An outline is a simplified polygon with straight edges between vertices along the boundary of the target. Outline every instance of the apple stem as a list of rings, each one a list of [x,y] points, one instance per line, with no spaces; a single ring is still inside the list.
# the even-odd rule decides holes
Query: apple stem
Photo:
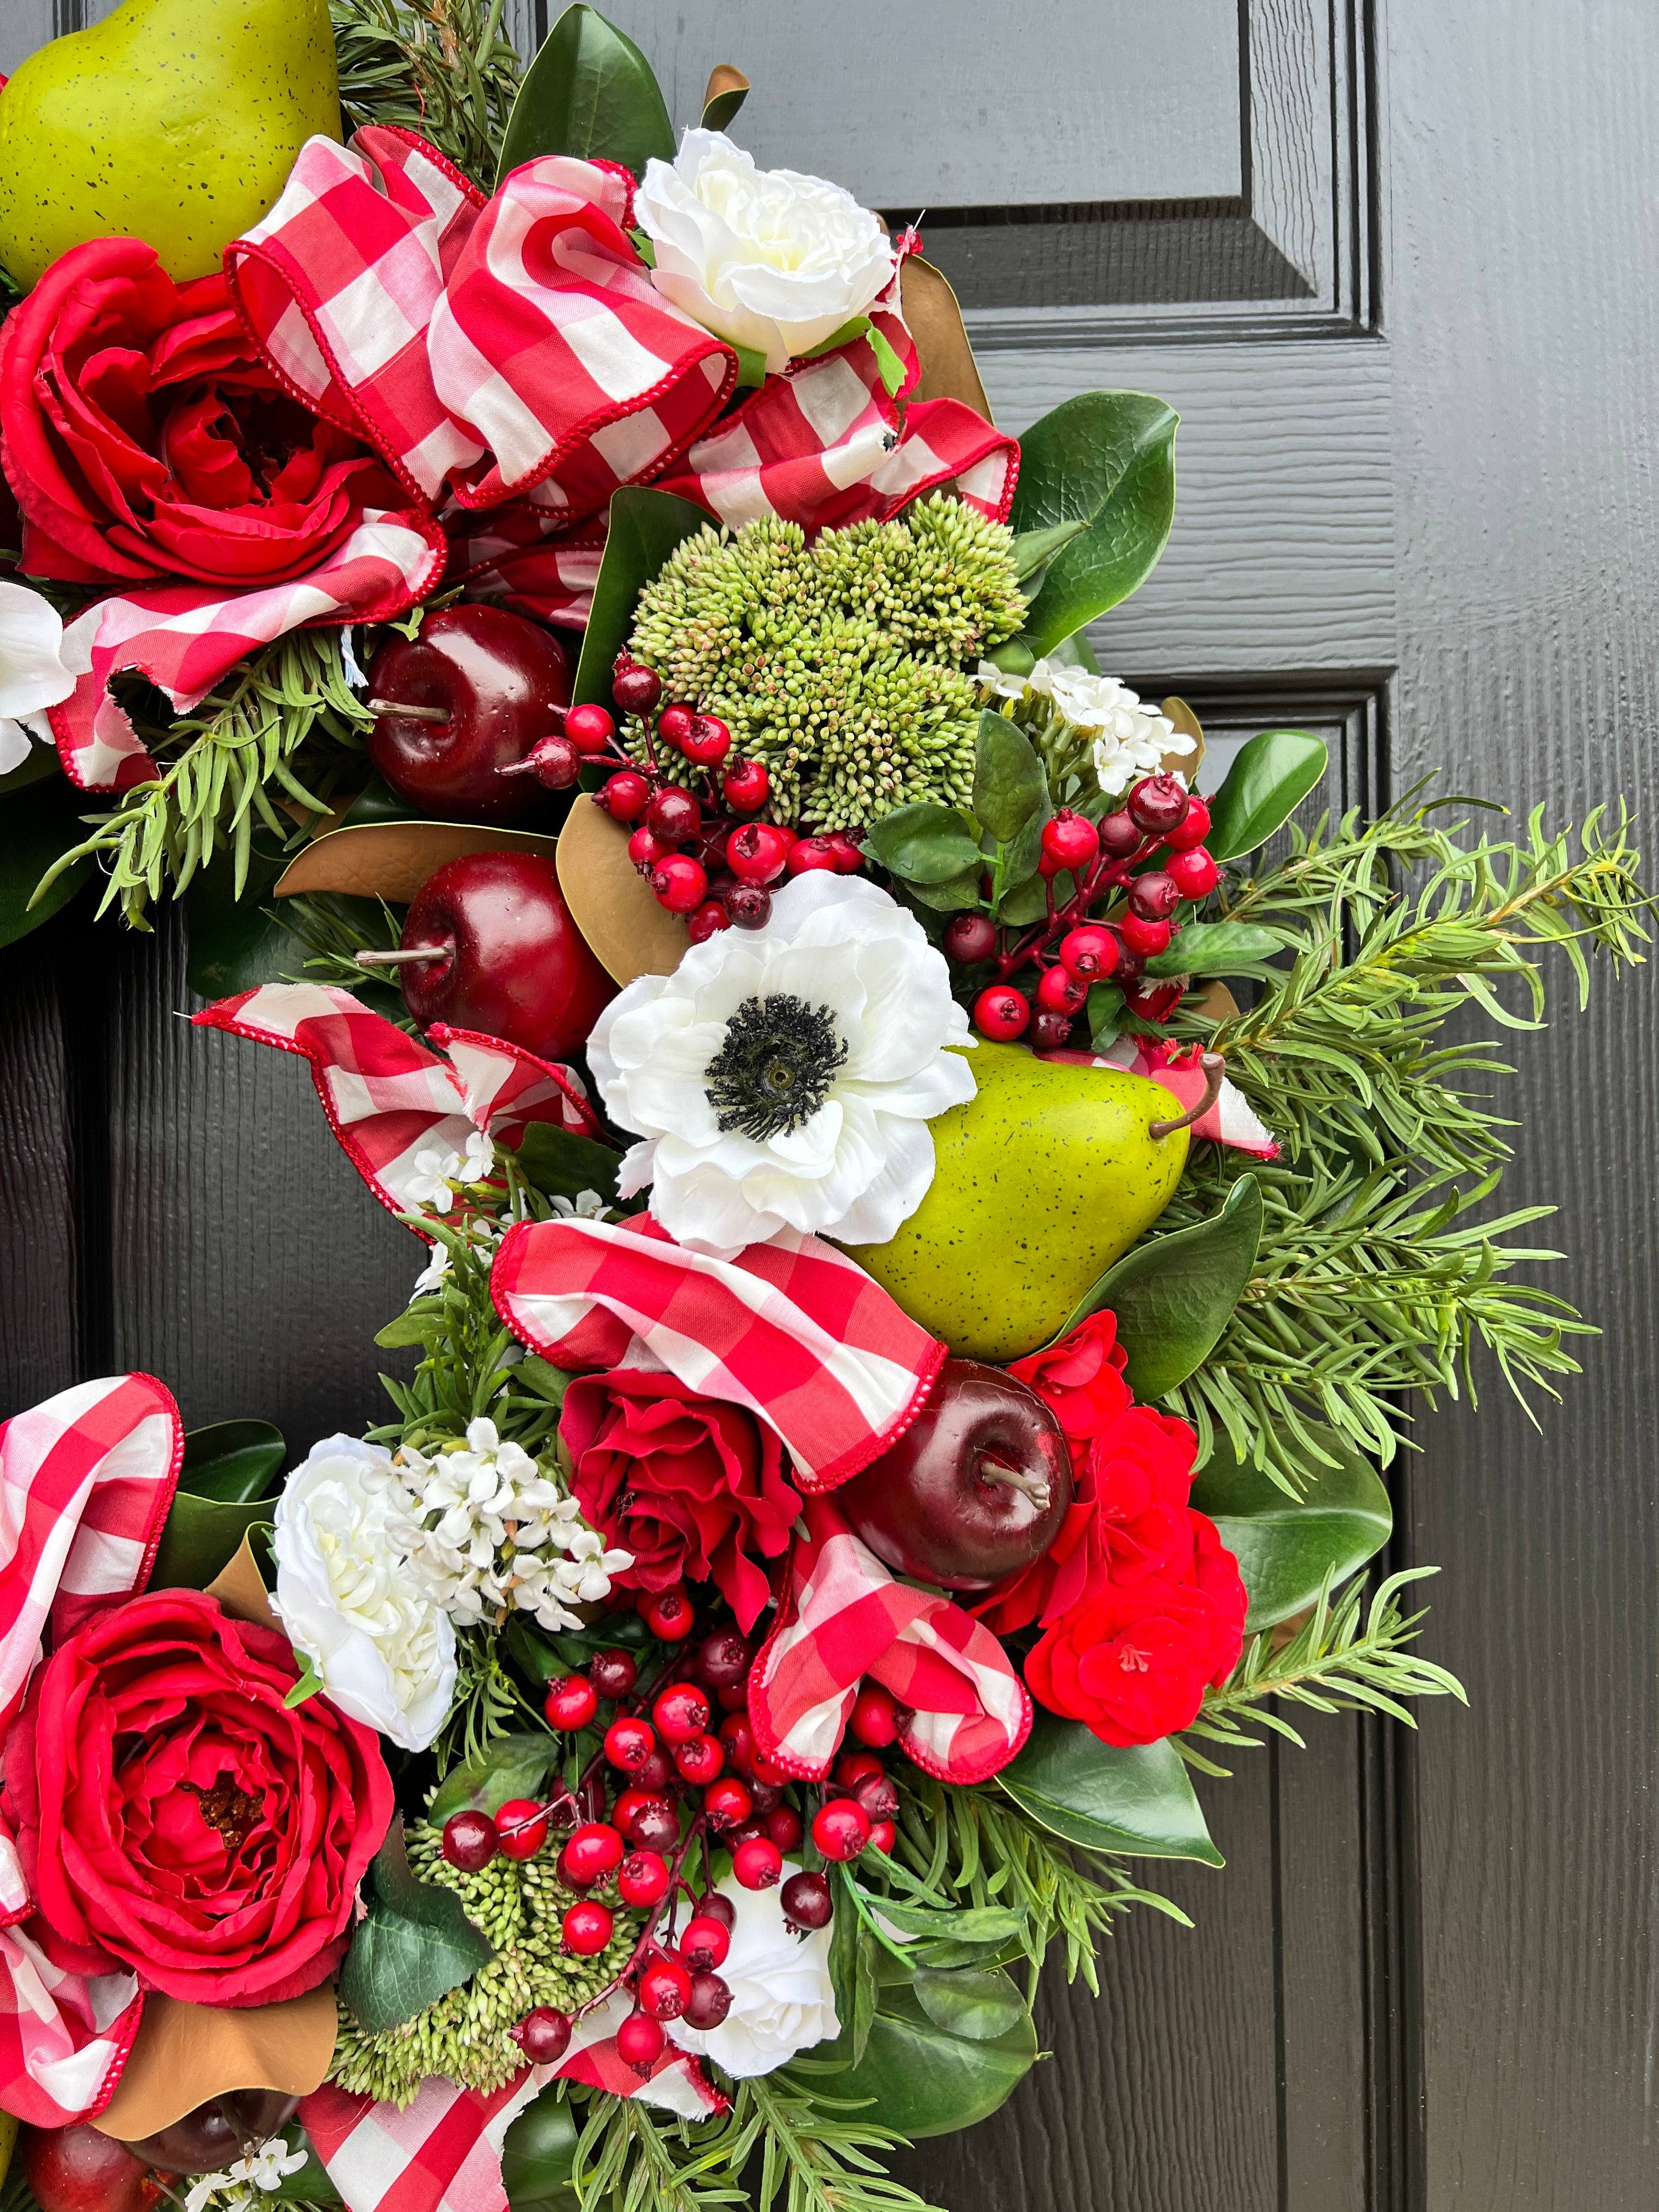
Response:
[[[367,702],[368,710],[377,716],[391,716],[435,724],[447,724],[452,719],[450,712],[445,708],[398,702],[372,696]]]
[[[1015,1488],[1031,1499],[1042,1510],[1046,1510],[1051,1500],[1051,1488],[1046,1475],[1034,1474],[1019,1467],[1006,1465],[987,1455],[980,1459],[978,1471],[981,1481],[1000,1484]]]
[[[363,968],[392,967],[435,959],[447,959],[452,956],[452,947],[440,946],[392,951],[360,951],[354,954],[355,963]]]
[[[1200,1100],[1178,1118],[1156,1121],[1149,1126],[1148,1134],[1155,1141],[1158,1141],[1196,1122],[1212,1107],[1219,1095],[1224,1068],[1224,1060],[1219,1053],[1204,1052],[1200,1063],[1206,1077],[1206,1087]]]

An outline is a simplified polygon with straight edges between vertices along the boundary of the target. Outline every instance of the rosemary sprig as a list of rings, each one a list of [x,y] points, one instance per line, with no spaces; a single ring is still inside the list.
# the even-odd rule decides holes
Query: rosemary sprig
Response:
[[[435,146],[486,193],[493,191],[497,159],[523,67],[514,47],[501,33],[504,0],[331,0],[343,118],[349,131],[369,124],[412,130]]]

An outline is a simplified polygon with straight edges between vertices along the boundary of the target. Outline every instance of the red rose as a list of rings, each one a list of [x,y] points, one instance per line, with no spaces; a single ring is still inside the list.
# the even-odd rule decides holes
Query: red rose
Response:
[[[1127,1354],[1115,1340],[1115,1318],[1109,1310],[1090,1316],[1058,1344],[1011,1364],[1008,1372],[1036,1391],[1054,1413],[1068,1438],[1089,1438],[1111,1427],[1133,1401],[1121,1377]]]
[[[222,274],[177,287],[147,245],[125,238],[95,240],[63,254],[7,320],[0,337],[0,460],[24,513],[23,567],[27,573],[99,586],[163,577],[242,586],[269,585],[309,573],[356,526],[363,506],[397,509],[410,504],[388,471],[356,437],[318,416],[283,390],[234,315]]]
[[[740,1407],[700,1395],[666,1372],[619,1370],[574,1380],[565,1397],[559,1430],[574,1468],[574,1492],[587,1521],[613,1546],[633,1553],[634,1566],[611,1578],[621,1586],[660,1591],[680,1580],[714,1581],[747,1633],[769,1596],[769,1580],[750,1554],[775,1558],[786,1551],[801,1500],[781,1473],[781,1448],[775,1433]]]
[[[37,1911],[28,1928],[58,1966],[94,1975],[131,1967],[145,1986],[191,2002],[246,2007],[295,1996],[324,1981],[349,1942],[358,1884],[386,1834],[393,1812],[392,1786],[374,1731],[344,1717],[321,1696],[285,1710],[298,1670],[284,1636],[230,1619],[211,1597],[189,1589],[161,1589],[112,1607],[64,1644],[38,1671],[4,1748],[4,1806]]]

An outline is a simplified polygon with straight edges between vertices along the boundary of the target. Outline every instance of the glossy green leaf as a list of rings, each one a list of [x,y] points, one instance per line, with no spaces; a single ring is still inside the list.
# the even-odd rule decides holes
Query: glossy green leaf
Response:
[[[1186,925],[1165,951],[1147,959],[1145,973],[1152,978],[1183,975],[1200,978],[1241,973],[1247,964],[1259,963],[1281,950],[1286,939],[1279,933],[1246,923],[1224,922]]]
[[[10,794],[52,777],[63,775],[61,763],[53,745],[36,742],[31,744],[26,757],[16,767],[0,775],[0,802]]]
[[[679,542],[713,524],[708,513],[676,495],[647,488],[625,487],[614,493],[610,502],[608,532],[591,614],[584,635],[573,695],[577,702],[610,705],[613,663],[630,635],[640,591],[659,571]]]
[[[427,1817],[439,1826],[462,1808],[472,1808],[493,1814],[510,1800],[534,1796],[558,1752],[557,1740],[550,1734],[517,1733],[497,1737],[480,1757],[453,1769],[439,1787]]]
[[[568,2097],[561,2095],[558,2084],[551,2081],[512,2123],[502,2142],[501,2172],[512,2212],[575,2212],[578,2201],[572,2179],[580,2130]]]
[[[979,716],[972,812],[988,832],[1003,844],[1013,841],[1047,799],[1047,783],[1042,764],[1026,733],[1005,717],[986,710]]]
[[[1015,1984],[1003,1972],[943,1971],[923,1969],[915,1974],[910,1985],[921,2008],[934,2025],[959,2038],[979,2042],[996,2040],[1018,2027],[1029,2010]]]
[[[228,996],[276,979],[283,970],[296,971],[306,956],[304,947],[270,914],[275,884],[286,865],[268,832],[255,836],[240,896],[236,896],[234,863],[228,851],[216,854],[210,866],[193,875],[182,897],[187,921],[186,980],[191,988],[208,1000]]]
[[[195,1496],[182,1489],[176,1493],[165,1522],[149,1587],[205,1589],[238,1553],[246,1535],[260,1523],[270,1523],[272,1510],[270,1499],[230,1503]]]
[[[939,885],[972,871],[976,877],[982,862],[979,845],[960,811],[937,803],[920,802],[900,808],[872,824],[866,835],[865,849],[893,874],[915,885]]]
[[[1024,640],[1039,653],[1048,653],[1085,624],[1128,597],[1145,580],[1162,553],[1172,522],[1175,495],[1174,441],[1179,418],[1164,401],[1132,392],[1093,392],[1067,400],[1022,436],[1019,478],[1011,521],[1018,538],[1074,523],[1082,527],[1054,551],[1027,614]]]
[[[726,132],[741,108],[751,88],[745,84],[718,93],[706,103],[701,118],[701,127],[712,131]]]
[[[1103,1745],[1083,1724],[1040,1711],[1028,1741],[1018,1758],[996,1777],[1000,1786],[1031,1818],[1056,1835],[1087,1848],[1139,1856],[1190,1859],[1218,1868],[1225,1863],[1212,1842],[1184,1763],[1169,1740],[1126,1749]]]
[[[1090,1314],[1109,1308],[1117,1318],[1117,1340],[1128,1353],[1124,1378],[1138,1400],[1156,1401],[1193,1373],[1215,1346],[1248,1280],[1260,1241],[1262,1217],[1260,1186],[1247,1174],[1236,1181],[1218,1213],[1186,1230],[1145,1240],[1122,1258],[1088,1293],[1060,1333],[1062,1336]]]
[[[987,2040],[956,2035],[931,2019],[912,1989],[900,1986],[882,1990],[862,2060],[835,2077],[828,2090],[839,2100],[870,2100],[858,2115],[913,2140],[954,2132],[989,2116],[999,2109],[1037,2058],[1036,2036],[1029,2014],[1022,2006],[1020,2020],[1004,2034]]]
[[[252,1419],[222,1421],[186,1433],[179,1488],[199,1498],[239,1504],[268,1498],[288,1456],[283,1434],[270,1423]]]
[[[983,869],[978,864],[962,873],[939,884],[910,884],[906,886],[910,896],[933,911],[956,912],[980,905]]]
[[[1001,1942],[1018,1936],[1026,1923],[1025,1909],[1000,1906],[967,1906],[945,1911],[890,1897],[878,1897],[860,1891],[867,1907],[902,1935],[974,1942]]]
[[[375,2033],[407,2021],[466,1980],[495,1956],[494,1948],[467,1916],[454,1893],[418,1881],[410,1870],[399,1816],[373,1863],[365,1886],[368,1915],[358,1924],[339,1974],[338,1996],[363,2030]]]
[[[1224,1545],[1236,1555],[1249,1601],[1247,1630],[1252,1632],[1269,1627],[1315,1603],[1328,1579],[1334,1589],[1348,1579],[1386,1544],[1392,1532],[1392,1509],[1387,1491],[1374,1468],[1333,1432],[1315,1424],[1308,1432],[1335,1465],[1322,1469],[1300,1499],[1291,1497],[1264,1471],[1239,1462],[1220,1435],[1190,1494],[1193,1505],[1213,1519]]]
[[[1285,728],[1261,732],[1243,747],[1211,802],[1211,827],[1204,842],[1217,861],[1232,860],[1254,852],[1280,828],[1301,802],[1323,781],[1328,765],[1328,748],[1316,734]]]
[[[539,155],[552,154],[611,161],[642,177],[647,161],[654,156],[672,162],[677,148],[674,133],[658,82],[640,48],[589,5],[569,6],[552,26],[522,81],[506,128],[497,174],[497,186],[513,169]]]
[[[1120,986],[1108,982],[1091,984],[1085,1004],[1085,1014],[1090,1028],[1091,1046],[1096,1052],[1104,1053],[1120,1035],[1126,1001],[1124,990]]]
[[[528,1181],[548,1195],[562,1195],[574,1200],[584,1191],[593,1190],[610,1202],[616,1199],[621,1156],[608,1146],[547,1123],[527,1124],[517,1153],[519,1163]]]
[[[81,842],[88,833],[79,817],[105,803],[74,787],[62,775],[35,781],[0,799],[0,947],[18,940],[42,925],[65,905],[88,878],[91,861],[81,861],[58,877],[35,905],[30,905],[35,889],[54,860]]]

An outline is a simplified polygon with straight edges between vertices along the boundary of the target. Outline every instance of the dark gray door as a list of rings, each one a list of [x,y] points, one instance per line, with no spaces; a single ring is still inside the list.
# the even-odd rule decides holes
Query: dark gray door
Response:
[[[1102,663],[1150,692],[1180,688],[1221,739],[1290,720],[1333,738],[1335,799],[1371,802],[1443,763],[1448,787],[1574,815],[1614,792],[1647,798],[1659,707],[1652,451],[1659,319],[1659,14],[1632,0],[1035,0],[1019,11],[964,0],[896,10],[883,0],[615,0],[609,11],[650,51],[684,120],[714,60],[740,62],[757,86],[740,131],[763,158],[833,173],[893,214],[928,204],[928,250],[957,283],[999,419],[1016,429],[1076,390],[1109,384],[1158,392],[1182,410],[1180,507],[1168,556],[1150,585],[1096,634]],[[1401,1558],[1442,1564],[1426,1648],[1465,1679],[1474,1711],[1430,1709],[1419,1739],[1340,1720],[1202,1790],[1228,1871],[1170,1875],[1194,1932],[1142,1914],[1110,1946],[1099,2001],[1051,1985],[1039,2021],[1052,2053],[994,2122],[905,2160],[907,2178],[954,2212],[1650,2212],[1658,2198],[1659,1843],[1659,1502],[1656,1498],[1654,991],[1641,975],[1526,1045],[1515,1200],[1558,1199],[1573,1258],[1554,1281],[1603,1325],[1579,1378],[1534,1432],[1489,1376],[1482,1418],[1443,1411],[1398,1485]],[[89,930],[82,903],[0,961],[0,1411],[119,1364],[165,1375],[192,1422],[259,1412],[301,1441],[370,1418],[376,1320],[402,1297],[416,1261],[328,1140],[300,1066],[187,1030],[179,932],[148,942]],[[68,21],[74,1],[14,0],[0,23],[0,68]]]

